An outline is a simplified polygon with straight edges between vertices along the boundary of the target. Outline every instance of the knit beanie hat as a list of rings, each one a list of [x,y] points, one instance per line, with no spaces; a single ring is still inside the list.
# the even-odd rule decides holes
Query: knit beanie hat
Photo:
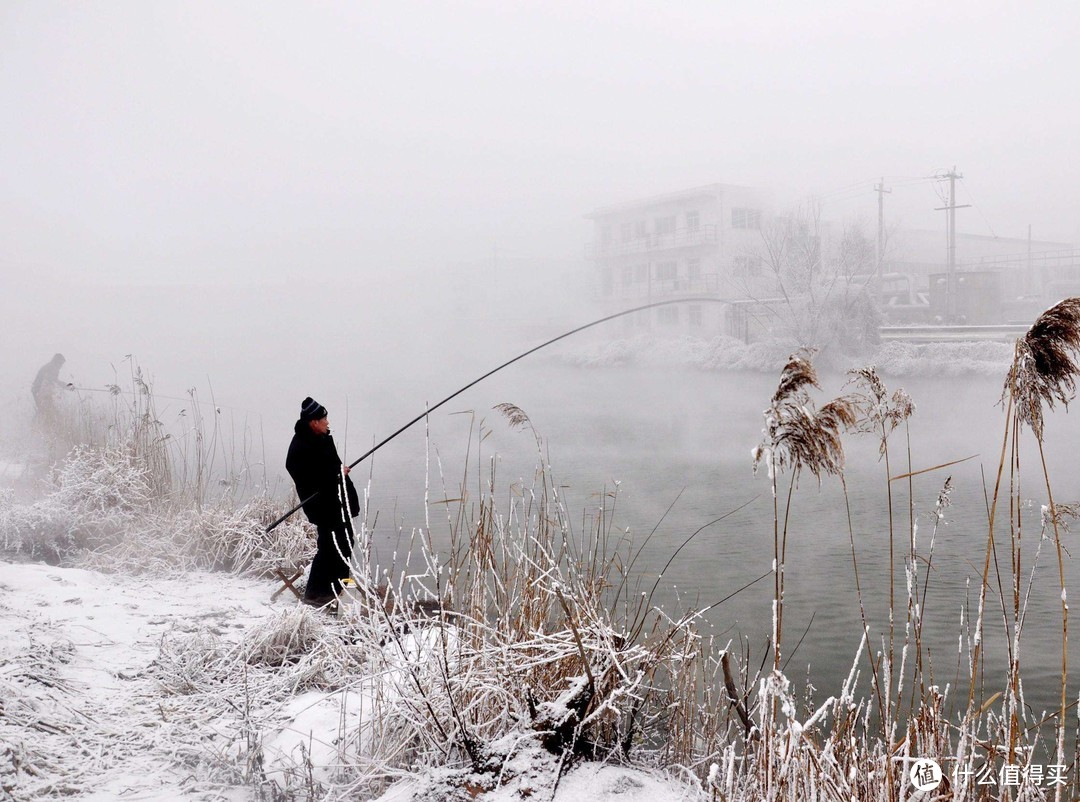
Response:
[[[300,420],[307,421],[316,421],[329,416],[326,408],[321,405],[310,397],[308,397],[303,400],[301,407]]]

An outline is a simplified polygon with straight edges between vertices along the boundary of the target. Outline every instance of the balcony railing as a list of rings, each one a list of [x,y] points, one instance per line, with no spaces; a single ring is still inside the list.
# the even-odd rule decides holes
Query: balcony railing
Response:
[[[598,295],[602,297],[622,299],[657,299],[665,297],[681,295],[699,295],[714,294],[719,291],[719,274],[705,274],[695,278],[681,277],[669,279],[660,279],[654,278],[650,281],[634,282],[627,284],[615,282],[606,287],[601,283]]]
[[[598,259],[619,256],[650,253],[658,251],[703,245],[715,245],[717,241],[717,225],[703,225],[696,228],[685,228],[666,233],[653,233],[627,241],[598,242],[588,243],[585,247],[585,254],[587,259]]]

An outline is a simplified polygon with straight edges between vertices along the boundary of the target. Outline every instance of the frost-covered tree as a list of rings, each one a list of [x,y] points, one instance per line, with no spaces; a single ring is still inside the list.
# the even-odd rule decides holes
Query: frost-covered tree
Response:
[[[766,323],[774,336],[792,341],[795,346],[817,350],[820,362],[833,363],[837,366],[866,355],[877,346],[881,315],[866,285],[876,269],[875,247],[859,222],[848,223],[839,238],[829,239],[821,224],[820,203],[811,201],[773,218],[762,226],[760,241],[750,256],[760,261],[761,276],[741,281],[741,289],[748,297],[758,299],[766,316]]]

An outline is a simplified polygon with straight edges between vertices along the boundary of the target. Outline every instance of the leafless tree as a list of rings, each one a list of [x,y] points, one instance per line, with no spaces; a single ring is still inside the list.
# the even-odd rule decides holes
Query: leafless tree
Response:
[[[867,290],[867,283],[876,268],[875,247],[858,221],[847,224],[839,237],[831,240],[822,226],[820,203],[811,200],[762,223],[760,242],[743,256],[760,267],[758,276],[744,275],[734,277],[739,293],[758,301],[764,324],[775,336],[793,341],[796,346],[815,349],[828,361],[847,354],[860,355],[876,344],[880,315]]]

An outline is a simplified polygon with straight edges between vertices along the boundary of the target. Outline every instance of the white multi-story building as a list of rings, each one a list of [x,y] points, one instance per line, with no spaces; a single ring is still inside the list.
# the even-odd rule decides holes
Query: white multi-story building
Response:
[[[756,284],[762,271],[760,230],[772,217],[772,205],[765,191],[727,184],[709,185],[600,208],[585,216],[594,222],[594,240],[586,246],[586,255],[595,265],[596,297],[609,312],[655,301],[684,298],[688,303],[655,308],[624,319],[624,332],[651,329],[676,333],[710,335],[731,329],[732,321],[725,305],[706,301],[694,305],[693,299],[717,298],[734,299],[749,297],[745,289]]]
[[[593,238],[585,253],[593,263],[594,295],[607,314],[659,301],[680,300],[623,318],[622,333],[690,334],[705,337],[723,333],[749,339],[769,329],[776,309],[824,276],[844,276],[851,287],[865,287],[876,297],[891,322],[939,322],[945,317],[983,322],[1027,320],[1049,303],[1080,292],[1080,252],[1069,243],[956,234],[954,311],[941,312],[948,255],[943,231],[893,231],[878,262],[873,242],[858,231],[820,221],[816,205],[777,213],[767,191],[728,184],[713,184],[604,207],[585,216],[594,222]]]

